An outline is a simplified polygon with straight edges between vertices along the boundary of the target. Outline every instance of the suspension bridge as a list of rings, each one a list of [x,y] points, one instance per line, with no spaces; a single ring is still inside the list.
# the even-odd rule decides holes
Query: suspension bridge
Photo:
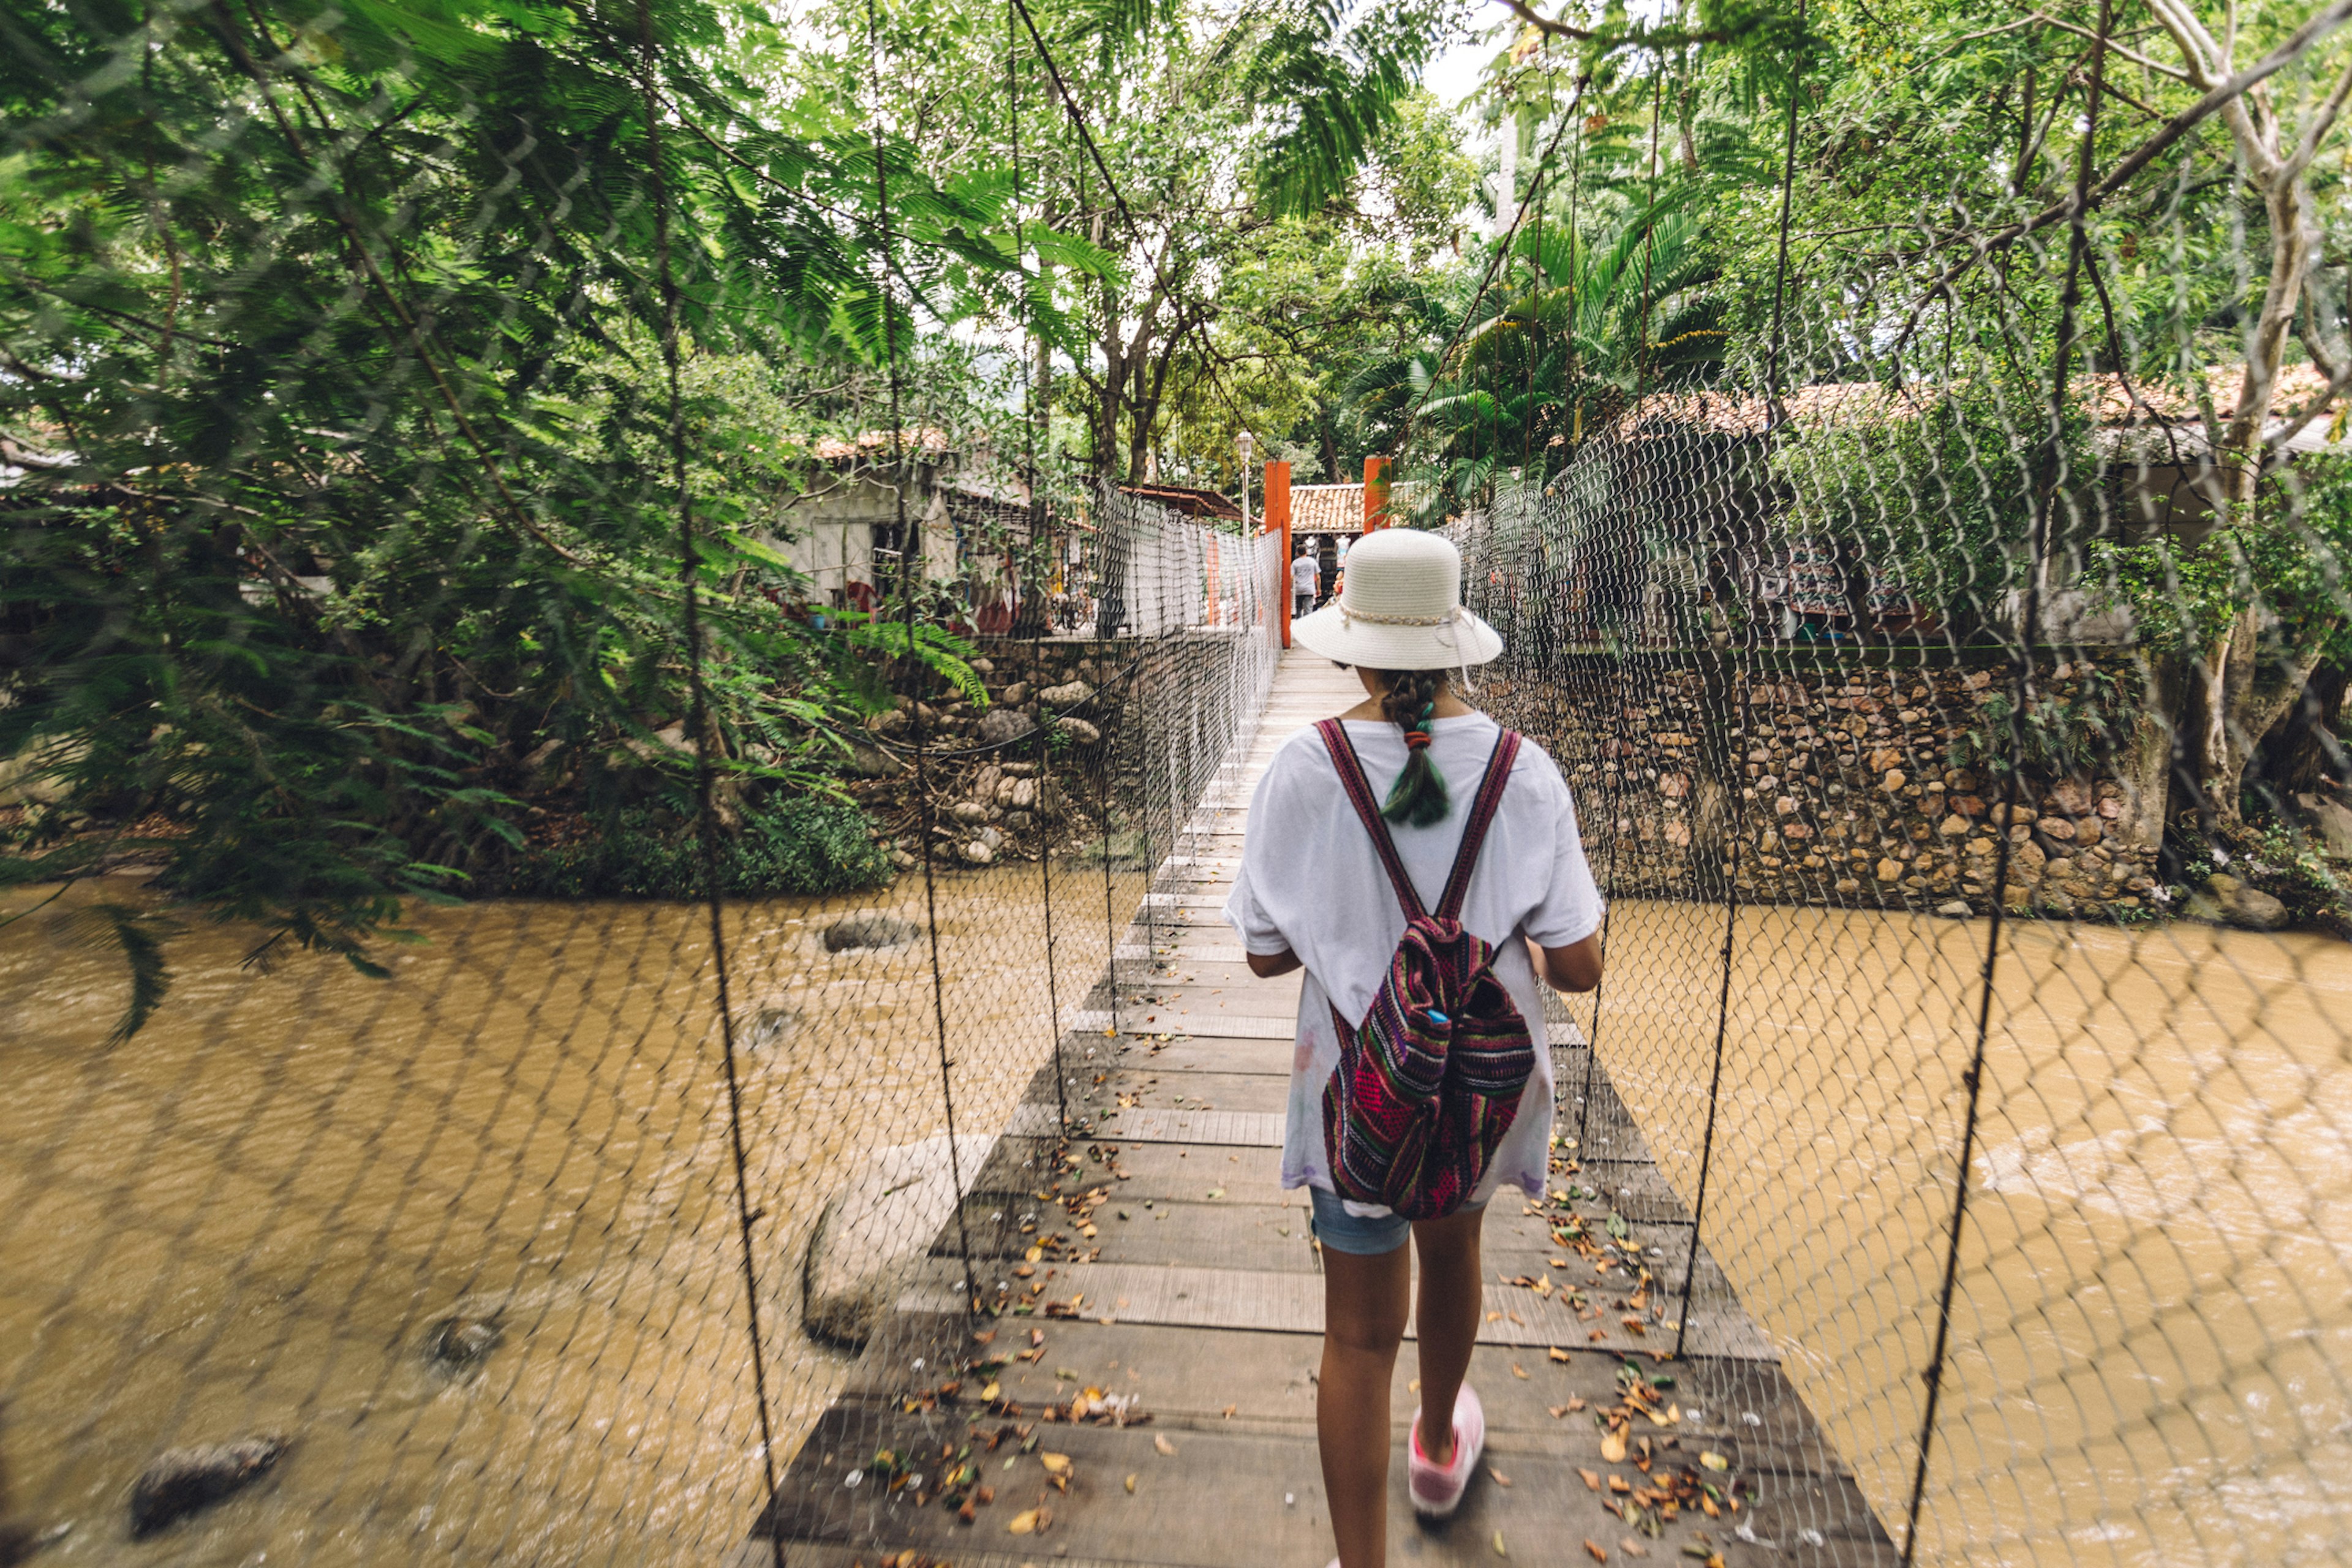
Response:
[[[1361,698],[1354,678],[1314,655],[1283,655],[1265,707],[1220,765],[1054,1063],[1041,1068],[919,1276],[898,1296],[843,1392],[801,1447],[738,1562],[814,1563],[1316,1564],[1329,1555],[1313,1419],[1323,1289],[1302,1194],[1276,1186],[1298,980],[1256,981],[1219,914],[1241,855],[1246,804],[1271,755],[1293,731]],[[1553,1019],[1559,1138],[1549,1199],[1497,1198],[1486,1230],[1486,1318],[1471,1371],[1490,1422],[1486,1468],[1459,1516],[1434,1527],[1415,1522],[1394,1468],[1391,1551],[1396,1562],[1561,1563],[1643,1559],[1768,1563],[1790,1548],[1843,1563],[1895,1564],[1898,1554],[1714,1260],[1693,1242],[1692,1216],[1563,1009]],[[1391,1395],[1400,1447],[1416,1392],[1409,1347]],[[985,1489],[986,1505],[938,1507],[942,1491]],[[967,1312],[960,1280],[968,1247],[981,1314]]]

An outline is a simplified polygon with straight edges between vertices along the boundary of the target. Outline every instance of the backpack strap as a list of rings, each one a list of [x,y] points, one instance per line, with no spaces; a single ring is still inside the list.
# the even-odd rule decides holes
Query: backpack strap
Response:
[[[1504,729],[1498,736],[1473,804],[1449,878],[1435,914],[1439,920],[1458,920],[1484,838],[1496,811],[1516,759],[1521,738],[1517,732]]]
[[[1368,832],[1396,893],[1408,922],[1426,917],[1426,910],[1402,863],[1372,793],[1371,787],[1339,720],[1327,719],[1316,724],[1349,801]]]

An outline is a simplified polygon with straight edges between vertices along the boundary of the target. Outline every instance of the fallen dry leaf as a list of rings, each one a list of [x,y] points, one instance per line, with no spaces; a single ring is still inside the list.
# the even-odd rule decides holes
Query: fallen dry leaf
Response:
[[[1583,1410],[1586,1406],[1586,1401],[1580,1396],[1570,1396],[1567,1402],[1565,1408],[1570,1412],[1576,1412]]]
[[[1627,1444],[1624,1431],[1621,1428],[1612,1427],[1601,1444],[1601,1455],[1604,1461],[1612,1464],[1622,1462],[1626,1458]]]
[[[1729,1467],[1729,1461],[1725,1456],[1710,1450],[1703,1452],[1700,1457],[1700,1463],[1707,1469],[1717,1471],[1727,1470]]]
[[[1559,1347],[1550,1347],[1548,1352],[1549,1359],[1555,1363],[1567,1363],[1570,1359],[1569,1353],[1563,1349]]]
[[[1238,1408],[1237,1405],[1229,1405],[1223,1409],[1223,1416],[1229,1419],[1236,1414]]]
[[[1174,1457],[1178,1451],[1175,1446],[1163,1433],[1154,1436],[1153,1444],[1156,1452],[1166,1457]]]
[[[1038,1527],[1040,1510],[1023,1510],[1009,1521],[1008,1532],[1016,1535],[1028,1535],[1035,1532]]]
[[[1584,1548],[1596,1562],[1605,1563],[1608,1560],[1608,1553],[1604,1549],[1588,1538],[1583,1542]]]
[[[1490,1478],[1499,1486],[1508,1489],[1513,1484],[1510,1478],[1494,1467],[1488,1466]]]
[[[1495,1555],[1500,1558],[1507,1558],[1508,1554],[1502,1531],[1497,1530],[1493,1533],[1491,1544]]]
[[[1001,1384],[995,1381],[990,1381],[982,1391],[982,1396],[984,1401],[992,1401],[998,1398],[1001,1393]]]
[[[1124,1483],[1125,1490],[1131,1495],[1136,1491],[1137,1482],[1139,1478],[1137,1473],[1129,1473],[1125,1477]]]
[[[1648,1548],[1632,1539],[1621,1540],[1619,1550],[1626,1556],[1635,1558],[1647,1557]]]
[[[1633,1489],[1623,1478],[1612,1474],[1608,1479],[1609,1489],[1613,1493],[1621,1495],[1630,1494]]]
[[[1053,1452],[1040,1452],[1039,1458],[1048,1473],[1057,1476],[1066,1476],[1071,1472],[1072,1461],[1068,1456]]]
[[[1530,1375],[1517,1363],[1513,1363],[1510,1367],[1514,1376],[1525,1380]]]
[[[1590,1489],[1597,1492],[1601,1489],[1602,1483],[1601,1479],[1597,1472],[1586,1468],[1579,1468],[1577,1472]]]

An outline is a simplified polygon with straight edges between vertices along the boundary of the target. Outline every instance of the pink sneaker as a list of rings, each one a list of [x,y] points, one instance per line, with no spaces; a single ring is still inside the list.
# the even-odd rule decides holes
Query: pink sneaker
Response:
[[[1409,1436],[1409,1492],[1416,1512],[1427,1518],[1444,1519],[1454,1514],[1460,1505],[1483,1452],[1485,1434],[1483,1408],[1475,1392],[1465,1383],[1459,1388],[1454,1412],[1454,1453],[1450,1463],[1441,1466],[1424,1457],[1419,1436],[1421,1413],[1416,1407]]]

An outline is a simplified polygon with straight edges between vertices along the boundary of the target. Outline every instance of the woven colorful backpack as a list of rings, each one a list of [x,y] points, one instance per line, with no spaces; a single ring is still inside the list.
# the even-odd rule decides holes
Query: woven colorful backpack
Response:
[[[1463,928],[1458,918],[1483,841],[1516,757],[1520,737],[1506,730],[1489,758],[1441,900],[1433,914],[1422,905],[1341,722],[1331,719],[1318,725],[1349,800],[1372,838],[1407,920],[1405,931],[1366,1017],[1353,1026],[1333,1008],[1340,1058],[1324,1093],[1325,1148],[1334,1186],[1344,1198],[1383,1205],[1407,1219],[1433,1219],[1456,1212],[1472,1194],[1512,1123],[1535,1062],[1528,1026],[1494,971],[1495,949]]]

